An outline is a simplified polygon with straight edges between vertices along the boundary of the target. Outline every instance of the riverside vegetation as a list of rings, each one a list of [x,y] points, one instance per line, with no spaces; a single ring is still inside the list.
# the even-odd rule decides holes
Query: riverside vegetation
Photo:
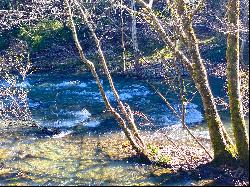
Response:
[[[54,0],[30,2],[25,0],[5,0],[0,3],[0,49],[1,59],[0,70],[0,129],[1,133],[0,154],[0,185],[199,185],[249,185],[249,146],[248,97],[249,69],[248,48],[248,2],[243,0],[231,1],[185,1],[181,0],[159,1],[130,0],[126,1],[84,1],[70,0],[58,1]]]

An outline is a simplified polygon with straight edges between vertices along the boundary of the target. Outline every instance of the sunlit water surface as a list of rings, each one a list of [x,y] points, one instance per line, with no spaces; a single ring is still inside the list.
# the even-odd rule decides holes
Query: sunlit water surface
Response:
[[[33,185],[190,185],[196,182],[185,176],[177,181],[170,180],[172,174],[166,175],[158,175],[156,171],[162,168],[145,164],[123,160],[110,160],[98,147],[104,142],[101,138],[115,140],[120,130],[114,118],[107,113],[96,83],[89,74],[73,75],[50,73],[43,73],[30,75],[25,82],[19,85],[29,90],[29,104],[33,119],[39,124],[48,128],[55,127],[61,129],[59,134],[47,136],[38,131],[27,129],[19,129],[13,130],[5,129],[1,130],[1,134],[0,154],[5,165],[12,168],[10,174],[0,175],[0,185],[20,184]],[[168,128],[176,129],[175,133],[170,134],[170,138],[177,141],[181,139],[180,130],[181,128],[179,119],[171,112],[160,98],[154,92],[145,81],[132,79],[115,77],[115,84],[122,101],[129,104],[133,110],[143,112],[151,122],[138,118],[139,129],[155,132],[160,129],[168,131]],[[197,137],[208,140],[209,139],[207,127],[204,123],[204,115],[202,110],[201,101],[197,94],[192,103],[187,106],[186,119],[186,123]],[[168,94],[167,98],[174,108],[179,112],[181,107],[177,96],[173,94]],[[107,95],[113,105],[116,106],[115,99],[109,87],[106,79],[101,78]],[[222,118],[231,133],[230,122],[228,116],[228,112],[222,112]],[[218,96],[223,95],[223,86],[217,82],[214,86]],[[166,86],[160,89],[165,93],[169,90]],[[8,173],[8,169],[0,171],[4,172]],[[169,173],[167,170],[162,173]]]

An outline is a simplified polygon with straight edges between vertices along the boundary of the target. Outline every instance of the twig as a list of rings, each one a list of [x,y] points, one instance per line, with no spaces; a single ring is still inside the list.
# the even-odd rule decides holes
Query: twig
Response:
[[[154,90],[162,99],[173,113],[181,120],[182,120],[182,118],[171,105],[168,101],[160,92],[161,91],[158,91],[154,85],[148,82],[148,83]],[[198,144],[199,145],[201,146],[211,159],[213,158],[209,152],[200,142],[193,134],[185,123],[182,124],[183,126],[188,132],[192,137]]]

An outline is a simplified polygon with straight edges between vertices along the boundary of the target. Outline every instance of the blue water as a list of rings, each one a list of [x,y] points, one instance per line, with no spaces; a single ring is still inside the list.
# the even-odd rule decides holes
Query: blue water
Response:
[[[79,125],[95,128],[104,125],[110,124],[110,126],[116,123],[112,117],[105,112],[105,106],[95,82],[91,75],[87,73],[78,75],[73,75],[49,73],[33,74],[28,77],[25,82],[19,85],[29,90],[28,100],[33,119],[38,123],[45,126],[62,127],[71,127]],[[115,85],[122,101],[129,104],[134,111],[138,111],[144,113],[150,120],[151,125],[158,126],[167,126],[180,123],[179,119],[170,111],[158,95],[157,96],[145,81],[132,79],[115,77],[114,79]],[[203,122],[204,118],[202,113],[200,104],[198,98],[198,103],[191,103],[187,105],[186,122],[188,124],[195,124]],[[167,96],[168,100],[179,113],[181,106],[177,95],[171,93],[167,87],[161,86],[163,93],[170,92]],[[115,98],[109,87],[109,85],[105,77],[101,77],[101,81],[105,89],[107,95],[113,106],[116,106]],[[138,118],[138,123],[142,125],[149,125],[149,122]]]
[[[154,185],[189,186],[199,182],[199,179],[193,179],[186,175],[176,180],[172,174],[155,175],[154,172],[161,168],[151,165],[123,160],[112,160],[108,157],[104,157],[111,143],[114,143],[121,134],[115,130],[119,128],[115,119],[110,114],[105,111],[105,106],[95,82],[90,74],[86,73],[76,75],[72,74],[64,74],[48,72],[49,73],[37,73],[29,75],[24,82],[20,82],[17,86],[28,90],[28,103],[31,111],[32,119],[42,126],[60,128],[61,132],[52,136],[39,136],[32,131],[22,129],[22,133],[17,127],[17,130],[9,129],[0,129],[1,138],[0,151],[4,150],[3,155],[7,155],[2,161],[7,166],[12,168],[11,173],[1,178],[0,185],[66,185]],[[136,117],[136,121],[141,130],[145,127],[153,128],[148,132],[148,128],[145,128],[144,138],[162,140],[164,146],[168,146],[165,135],[156,132],[159,130],[168,130],[168,137],[173,141],[181,143],[181,141],[188,142],[193,141],[188,134],[183,133],[179,120],[167,107],[158,95],[155,94],[146,81],[119,77],[114,75],[114,81],[117,89],[122,101],[129,104],[132,110],[144,113],[150,121],[150,123],[142,118]],[[186,122],[195,136],[200,138],[204,146],[210,147],[209,140],[208,130],[204,122],[204,117],[201,100],[198,93],[187,107]],[[180,113],[180,102],[177,95],[171,91],[169,87],[157,81],[159,88],[176,110]],[[218,79],[211,79],[212,88],[217,96],[221,96],[225,95],[223,88],[223,81]],[[108,83],[105,77],[101,77],[101,81],[105,89],[107,95],[113,106],[117,105]],[[224,120],[228,121],[228,111],[224,111],[222,116]],[[120,154],[116,146],[110,152],[115,154]],[[106,139],[109,146],[104,149]],[[24,172],[25,176],[18,174]],[[226,123],[228,127],[231,124]]]

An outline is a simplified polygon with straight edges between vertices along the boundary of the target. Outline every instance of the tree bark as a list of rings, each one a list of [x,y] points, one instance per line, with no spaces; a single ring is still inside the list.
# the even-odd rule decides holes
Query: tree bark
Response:
[[[72,10],[71,12],[71,7],[69,4],[68,0],[64,0],[65,2],[71,29],[73,36],[74,41],[80,55],[81,60],[85,63],[90,70],[95,79],[107,109],[109,110],[116,119],[132,146],[135,151],[146,160],[151,161],[151,156],[137,130],[136,126],[134,122],[131,118],[133,117],[128,115],[130,114],[129,113],[121,101],[117,92],[115,88],[110,74],[100,45],[100,42],[95,34],[93,29],[91,25],[88,21],[87,17],[84,11],[80,6],[79,4],[75,2],[78,6],[82,15],[84,22],[86,23],[90,30],[95,40],[98,49],[98,53],[100,57],[105,73],[109,81],[112,90],[118,103],[118,104],[122,111],[122,115],[112,107],[106,95],[103,87],[100,81],[100,79],[95,69],[95,67],[94,63],[88,60],[84,54],[84,53],[79,41],[75,25],[73,19]],[[125,118],[123,117],[121,116],[125,116]]]
[[[200,54],[198,42],[191,23],[188,16],[187,12],[185,12],[185,5],[184,1],[177,1],[177,4],[179,13],[183,11],[179,17],[185,17],[186,19],[182,23],[185,30],[182,27],[181,30],[180,35],[184,35],[181,38],[186,39],[185,44],[187,44],[188,51],[192,59],[190,59],[180,50],[175,51],[175,46],[171,39],[166,33],[160,22],[155,15],[147,5],[141,0],[137,0],[142,6],[146,11],[147,16],[150,16],[152,25],[159,34],[163,40],[177,56],[181,59],[183,63],[189,71],[201,96],[203,104],[205,111],[205,115],[207,122],[208,126],[213,149],[214,151],[214,159],[220,161],[226,161],[226,157],[230,160],[232,159],[235,151],[231,140],[227,134],[219,115],[215,104],[213,95],[209,84],[206,70],[202,59]]]
[[[154,0],[149,0],[148,6],[151,8],[153,7],[153,4]]]
[[[244,31],[240,33],[241,42],[240,49],[240,64],[244,67],[242,68],[246,68],[247,66],[247,65],[246,61],[244,57],[244,53],[246,48],[245,47],[247,44],[247,38],[249,37],[249,33],[244,33]],[[249,2],[246,0],[241,1],[242,3],[241,7],[242,7],[241,11],[242,21],[241,19],[242,23],[243,29],[247,29],[248,28],[249,20]]]
[[[239,26],[240,18],[239,20],[240,12],[240,0],[228,0],[228,22],[230,31],[227,36],[227,67],[228,89],[230,107],[231,119],[234,135],[236,143],[236,147],[238,152],[239,158],[241,162],[248,165],[249,163],[249,144],[248,140],[247,131],[244,118],[242,105],[241,101],[240,86],[239,63],[240,59],[239,38]]]
[[[123,4],[123,0],[121,0],[121,40],[122,54],[123,70],[124,73],[126,70],[126,56],[125,51],[126,53],[125,44],[125,39],[124,28],[124,24],[123,11],[123,7],[122,9]]]
[[[131,27],[132,39],[134,54],[135,64],[136,71],[138,70],[139,62],[139,49],[138,45],[137,32],[136,19],[135,10],[136,12],[135,4],[135,0],[131,0],[131,9],[133,10],[132,17],[132,23]]]

